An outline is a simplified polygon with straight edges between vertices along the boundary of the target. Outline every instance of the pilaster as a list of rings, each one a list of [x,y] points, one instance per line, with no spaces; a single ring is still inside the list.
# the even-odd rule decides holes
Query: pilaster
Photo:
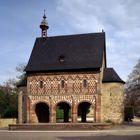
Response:
[[[23,115],[22,110],[22,95],[23,97],[22,93],[23,94],[21,90],[18,94],[18,123],[21,124],[23,123],[22,113]]]

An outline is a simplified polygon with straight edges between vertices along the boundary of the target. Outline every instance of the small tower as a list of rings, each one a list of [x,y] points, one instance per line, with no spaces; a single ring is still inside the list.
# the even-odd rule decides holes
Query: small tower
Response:
[[[49,28],[48,24],[46,20],[45,10],[44,9],[44,14],[43,19],[40,25],[41,31],[41,37],[47,37],[47,29]]]

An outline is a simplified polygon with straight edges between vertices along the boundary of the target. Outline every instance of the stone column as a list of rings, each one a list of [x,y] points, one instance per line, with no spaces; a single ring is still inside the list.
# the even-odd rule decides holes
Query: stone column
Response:
[[[55,123],[56,121],[56,116],[55,103],[54,105],[53,100],[51,96],[50,99],[50,108],[49,106],[50,110],[50,120],[49,118],[50,122],[51,123]]]
[[[38,123],[38,120],[36,115],[34,106],[32,104],[30,107],[30,123]]]
[[[50,120],[51,123],[56,123],[56,114],[55,105],[52,105],[51,107]]]
[[[97,122],[96,121],[96,95],[94,95],[93,99],[94,97],[94,101],[92,105],[93,113],[93,123]]]
[[[77,121],[77,107],[74,101],[72,103],[72,123],[76,123]]]
[[[18,94],[18,123],[21,124],[23,123],[22,118],[22,94],[23,94],[21,90]]]
[[[30,100],[28,96],[26,96],[26,109],[27,113],[26,111],[27,115],[27,123],[31,122],[30,121]]]

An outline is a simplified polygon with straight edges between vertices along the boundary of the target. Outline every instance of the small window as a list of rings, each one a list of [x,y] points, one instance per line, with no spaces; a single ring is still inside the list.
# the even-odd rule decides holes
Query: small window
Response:
[[[61,88],[64,88],[65,84],[65,81],[63,79],[61,82]]]
[[[83,87],[86,88],[87,86],[87,80],[85,78],[83,81]]]
[[[62,54],[59,58],[59,62],[62,63],[65,61],[65,56],[63,55]]]
[[[43,88],[43,81],[40,81],[39,83],[39,87],[42,88]]]

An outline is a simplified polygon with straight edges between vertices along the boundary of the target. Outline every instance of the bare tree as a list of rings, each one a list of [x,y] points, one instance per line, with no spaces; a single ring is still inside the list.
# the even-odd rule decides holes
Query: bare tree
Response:
[[[24,71],[26,64],[22,63],[20,64],[18,64],[17,68],[16,66],[16,70],[19,74],[20,75],[16,77],[20,80],[22,80],[23,79],[25,75],[25,71]]]
[[[126,83],[125,93],[126,95],[126,105],[129,105],[134,106],[135,113],[138,114],[136,113],[140,114],[140,60],[139,58],[138,62],[134,68],[132,72],[128,77],[128,79]]]

